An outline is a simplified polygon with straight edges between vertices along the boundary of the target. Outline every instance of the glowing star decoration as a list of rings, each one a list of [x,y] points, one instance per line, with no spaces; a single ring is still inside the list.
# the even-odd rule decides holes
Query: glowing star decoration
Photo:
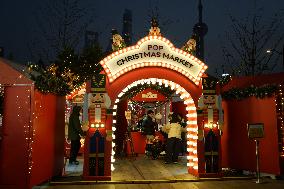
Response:
[[[138,69],[142,67],[161,67],[173,70],[183,75],[188,78],[192,81],[197,85],[200,83],[201,78],[207,67],[204,63],[192,55],[180,49],[175,48],[171,42],[167,39],[160,36],[148,36],[143,38],[134,46],[125,48],[115,52],[103,59],[100,63],[105,70],[111,83],[117,78],[122,75],[134,69]]]

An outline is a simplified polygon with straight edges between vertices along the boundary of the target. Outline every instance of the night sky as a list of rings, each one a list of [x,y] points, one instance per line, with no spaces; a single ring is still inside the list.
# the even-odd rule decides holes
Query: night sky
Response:
[[[192,33],[192,29],[194,25],[198,20],[198,0],[136,0],[85,0],[80,1],[86,6],[95,8],[93,14],[94,24],[88,29],[94,30],[100,33],[100,43],[105,49],[109,41],[111,28],[116,28],[121,34],[122,26],[122,17],[123,13],[126,8],[132,10],[133,18],[133,41],[134,43],[141,37],[145,36],[148,32],[150,16],[150,12],[157,7],[160,20],[160,23],[167,22],[161,31],[163,35],[171,41],[175,46],[179,48],[188,40]],[[223,38],[225,31],[228,31],[230,27],[229,14],[236,16],[238,18],[247,16],[252,9],[255,1],[257,6],[264,8],[264,18],[268,18],[281,9],[284,9],[284,0],[203,0],[203,21],[208,25],[209,31],[205,38],[205,61],[209,68],[209,72],[214,73],[216,66],[220,66],[224,61],[222,57],[220,38]],[[5,47],[5,55],[12,53],[15,61],[25,63],[31,60],[29,51],[27,47],[30,42],[35,36],[40,34],[35,32],[37,27],[35,20],[35,13],[42,1],[34,0],[0,0],[0,47]]]

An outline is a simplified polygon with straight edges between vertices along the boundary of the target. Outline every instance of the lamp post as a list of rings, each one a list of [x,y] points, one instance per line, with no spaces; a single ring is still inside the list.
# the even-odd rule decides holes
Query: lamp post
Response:
[[[283,72],[284,70],[284,46],[283,44],[282,51],[283,52],[280,52],[274,49],[269,49],[265,52],[270,53],[276,53],[280,55],[282,55],[282,60]]]

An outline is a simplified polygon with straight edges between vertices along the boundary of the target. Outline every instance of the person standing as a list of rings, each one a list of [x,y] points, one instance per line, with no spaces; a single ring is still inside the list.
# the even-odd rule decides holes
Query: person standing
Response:
[[[180,150],[179,145],[181,138],[181,133],[187,131],[178,123],[181,121],[179,116],[175,113],[173,113],[171,117],[171,122],[165,125],[162,129],[164,132],[168,133],[168,138],[166,144],[166,149],[165,162],[166,164],[171,163],[177,163],[178,161],[178,155]]]
[[[153,110],[148,110],[146,118],[144,119],[142,123],[142,127],[144,128],[144,131],[143,131],[146,136],[146,150],[145,148],[146,153],[149,152],[151,152],[152,141],[154,140],[155,130],[155,122],[153,121],[154,119],[154,115],[155,117]]]
[[[181,135],[181,152],[184,156],[186,154],[187,150],[187,143],[186,136],[186,132],[182,132]],[[182,116],[181,114],[178,114],[180,121],[181,119],[180,123],[181,127],[186,129],[187,125],[187,124],[185,120]]]
[[[83,109],[79,106],[75,106],[73,109],[71,114],[69,118],[68,131],[68,140],[71,140],[71,146],[70,153],[69,164],[73,164],[78,165],[79,163],[79,161],[77,161],[77,156],[81,146],[80,140],[84,133],[81,127],[81,125],[79,117],[82,110]]]

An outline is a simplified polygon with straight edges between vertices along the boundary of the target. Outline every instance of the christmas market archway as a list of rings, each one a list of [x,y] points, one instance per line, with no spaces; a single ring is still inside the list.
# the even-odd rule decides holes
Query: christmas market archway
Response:
[[[119,101],[119,97],[132,87],[138,83],[148,82],[158,84],[167,85],[176,90],[176,94],[180,94],[187,106],[187,113],[188,147],[187,149],[189,153],[187,167],[188,165],[188,172],[195,175],[199,173],[197,144],[198,142],[198,129],[196,108],[198,104],[198,100],[202,93],[202,88],[201,79],[207,67],[204,63],[192,55],[180,49],[174,47],[172,43],[167,39],[160,36],[146,36],[139,41],[135,46],[128,47],[114,52],[105,58],[100,62],[104,69],[106,76],[106,91],[112,102],[111,108],[113,109],[113,114],[108,116],[108,120],[106,124],[106,131],[110,131],[114,132],[116,128],[116,120],[115,120],[117,104]],[[114,162],[114,152],[112,148],[115,144],[110,145],[108,149],[113,152],[109,152],[111,162]],[[112,138],[115,138],[114,134],[112,134]],[[111,168],[112,163],[108,166]]]

